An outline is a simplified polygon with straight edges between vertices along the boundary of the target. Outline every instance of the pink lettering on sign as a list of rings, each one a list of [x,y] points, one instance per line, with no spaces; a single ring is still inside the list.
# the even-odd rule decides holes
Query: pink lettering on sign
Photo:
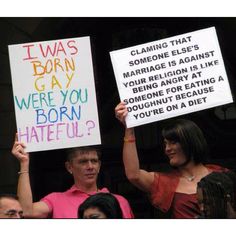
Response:
[[[75,40],[69,40],[66,42],[61,42],[63,41],[56,42],[52,45],[53,44],[45,44],[47,43],[41,44],[43,43],[35,44],[31,44],[23,45],[22,47],[26,49],[26,57],[23,58],[23,61],[28,60],[36,59],[39,57],[37,56],[33,56],[33,51],[34,49],[34,53],[43,57],[43,58],[56,57],[63,56],[74,55],[78,53],[78,49]]]
[[[86,124],[83,128],[80,123],[80,126],[78,122],[64,123],[61,122],[59,123],[40,125],[30,127],[28,126],[24,129],[19,128],[18,131],[18,138],[20,142],[32,143],[33,142],[39,143],[44,141],[49,142],[57,140],[63,139],[66,137],[65,136],[70,139],[77,138],[81,138],[87,135],[92,135],[92,131],[95,127],[95,122],[92,120],[88,120],[87,122],[86,120]]]
[[[24,45],[23,48],[27,48],[27,57],[22,59],[25,60],[29,60],[39,58],[37,57],[33,57],[31,56],[31,52],[30,51],[31,47],[34,47],[34,44],[30,44],[28,45]]]

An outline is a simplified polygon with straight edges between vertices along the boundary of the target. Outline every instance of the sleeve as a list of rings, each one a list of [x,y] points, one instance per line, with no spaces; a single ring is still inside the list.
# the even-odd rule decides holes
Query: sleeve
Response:
[[[47,195],[40,200],[41,201],[45,203],[46,203],[49,208],[50,212],[53,212],[53,204],[54,206],[53,202],[55,201],[55,196],[56,198],[55,193],[51,193]]]
[[[170,209],[174,195],[176,189],[179,182],[179,177],[174,173],[164,173],[156,172],[154,175],[154,181],[151,188],[150,199],[151,202],[153,206],[159,209],[164,212],[166,212]]]
[[[230,170],[226,168],[218,165],[212,164],[206,164],[205,166],[212,171],[219,172],[227,171]]]

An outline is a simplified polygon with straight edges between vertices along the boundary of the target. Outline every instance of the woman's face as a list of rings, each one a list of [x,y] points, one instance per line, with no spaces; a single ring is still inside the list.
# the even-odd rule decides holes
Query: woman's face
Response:
[[[91,207],[87,209],[84,212],[83,218],[86,219],[103,219],[107,218],[105,214],[97,207]]]
[[[185,165],[187,161],[187,158],[183,151],[183,150],[179,142],[172,141],[165,139],[164,140],[165,155],[169,158],[170,165],[174,167],[179,167]]]

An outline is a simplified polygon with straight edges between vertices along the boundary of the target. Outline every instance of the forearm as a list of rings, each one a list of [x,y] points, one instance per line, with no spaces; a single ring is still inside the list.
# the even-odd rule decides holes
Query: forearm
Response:
[[[140,170],[140,168],[137,150],[136,146],[134,129],[132,128],[126,128],[125,133],[124,139],[123,154],[123,160],[125,168],[125,172],[127,177],[131,182],[136,180],[138,178]]]
[[[127,177],[132,184],[133,184],[141,190],[146,192],[150,192],[152,184],[154,180],[154,173],[152,172],[148,172],[140,168],[139,160],[136,145],[135,138],[134,129],[126,129],[125,134],[123,152],[123,160],[125,168],[125,172]]]
[[[32,217],[33,213],[33,205],[32,192],[30,184],[29,171],[29,163],[27,162],[20,164],[20,168],[19,175],[17,193],[18,197],[23,209],[25,218],[26,217]]]
[[[149,192],[154,179],[154,174],[153,172],[149,172],[140,169],[138,154],[136,146],[134,129],[132,128],[126,128],[125,131],[124,139],[123,154],[123,161],[125,169],[126,176],[131,183],[132,183],[140,189],[146,192]],[[125,119],[128,113],[127,109],[124,102],[120,102],[116,107],[115,110],[116,118],[122,123],[126,126],[125,123]]]

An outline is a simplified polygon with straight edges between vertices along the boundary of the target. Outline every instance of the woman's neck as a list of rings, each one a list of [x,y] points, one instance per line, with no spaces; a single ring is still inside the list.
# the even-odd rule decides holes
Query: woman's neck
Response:
[[[195,176],[199,173],[197,172],[201,172],[201,171],[204,167],[205,166],[201,163],[196,164],[195,162],[191,161],[189,162],[185,165],[178,168],[178,169],[182,176],[183,175],[191,176]]]
[[[191,182],[193,181],[197,182],[201,180],[200,179],[206,176],[209,172],[207,168],[201,163],[195,164],[197,163],[191,162],[190,162],[184,166],[178,168],[180,175],[186,179]]]

